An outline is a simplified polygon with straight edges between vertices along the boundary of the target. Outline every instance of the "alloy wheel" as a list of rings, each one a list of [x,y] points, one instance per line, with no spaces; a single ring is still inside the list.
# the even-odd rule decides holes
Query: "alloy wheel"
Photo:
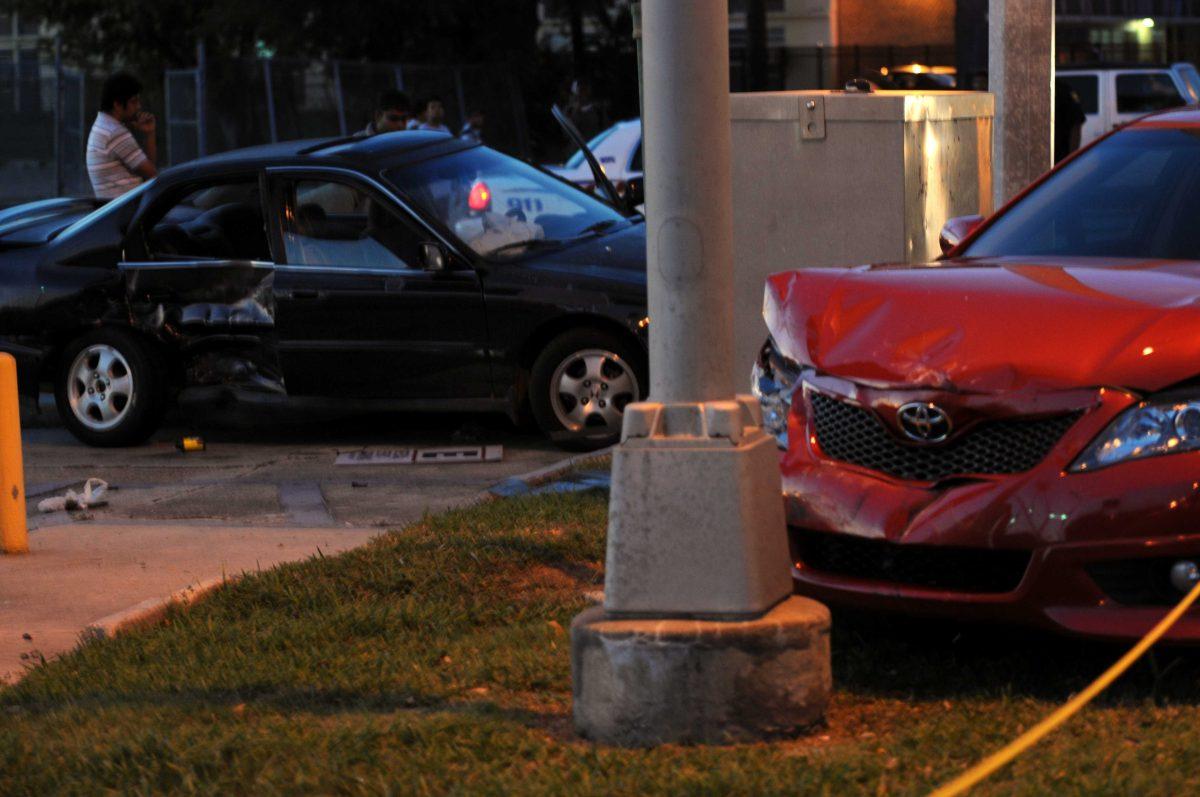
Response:
[[[71,409],[76,418],[86,427],[94,431],[107,431],[119,425],[128,413],[133,401],[135,388],[131,369],[126,359],[118,349],[106,344],[95,344],[86,347],[77,355],[68,371],[67,397]]]
[[[601,349],[587,349],[572,353],[557,366],[550,381],[551,405],[558,420],[567,431],[582,432],[592,430],[619,434],[625,406],[639,399],[640,393],[637,379],[630,365],[615,353]]]

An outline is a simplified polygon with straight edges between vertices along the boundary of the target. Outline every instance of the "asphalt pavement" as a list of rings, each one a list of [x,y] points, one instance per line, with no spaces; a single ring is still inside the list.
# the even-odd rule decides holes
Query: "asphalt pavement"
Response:
[[[282,422],[263,417],[250,422],[199,425],[176,418],[146,445],[122,449],[93,449],[78,442],[65,430],[44,418],[23,433],[26,492],[28,497],[31,553],[27,556],[0,556],[0,681],[17,677],[25,667],[71,649],[86,626],[114,613],[207,581],[321,553],[330,554],[359,545],[384,530],[403,527],[421,516],[475,500],[485,490],[512,477],[545,467],[570,456],[535,433],[517,431],[501,417],[381,414],[351,418]],[[484,446],[503,446],[501,461],[434,464],[336,465],[338,455],[380,451],[391,454],[417,448]],[[74,512],[39,513],[40,500],[80,488],[89,477],[108,482],[107,505]],[[175,446],[181,436],[200,433],[206,450],[184,453]]]

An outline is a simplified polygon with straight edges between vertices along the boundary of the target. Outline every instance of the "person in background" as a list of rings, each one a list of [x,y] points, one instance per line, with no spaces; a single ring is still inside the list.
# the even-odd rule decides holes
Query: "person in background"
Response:
[[[566,111],[567,115],[585,140],[589,141],[602,130],[606,127],[603,108],[592,96],[592,87],[590,81],[585,78],[578,78],[572,82]]]
[[[1082,127],[1086,121],[1086,114],[1079,96],[1070,83],[1062,79],[1056,79],[1055,84],[1054,136],[1054,162],[1058,163],[1079,147],[1081,141]]]
[[[472,142],[482,144],[483,140],[482,136],[485,117],[484,113],[478,109],[474,109],[469,114],[465,123],[459,133],[459,137]]]
[[[405,130],[411,119],[412,113],[410,100],[406,94],[397,90],[384,90],[378,97],[372,121],[358,134],[365,137],[383,133]]]
[[[445,110],[441,98],[435,95],[425,100],[421,107],[419,118],[408,125],[408,129],[442,132],[449,134],[451,130],[444,124]]]
[[[89,178],[97,198],[116,198],[157,175],[156,122],[154,116],[142,110],[140,96],[142,86],[138,79],[128,73],[118,72],[109,77],[103,84],[99,112],[89,134],[86,151],[86,161]],[[131,129],[143,136],[145,149],[135,139]]]

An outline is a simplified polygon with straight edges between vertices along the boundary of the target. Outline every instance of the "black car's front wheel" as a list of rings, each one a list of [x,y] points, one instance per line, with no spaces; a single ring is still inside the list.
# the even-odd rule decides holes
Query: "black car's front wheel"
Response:
[[[129,333],[115,329],[98,329],[75,340],[64,349],[55,383],[56,404],[64,425],[79,439],[91,445],[104,447],[132,445],[142,442],[154,431],[161,418],[165,397],[161,368],[155,365],[154,354],[147,345]]]
[[[645,398],[647,381],[640,354],[613,335],[598,330],[582,329],[568,332],[553,340],[542,352],[535,362],[531,373],[530,406],[540,428],[557,442],[576,448],[599,448],[619,441],[626,405]]]

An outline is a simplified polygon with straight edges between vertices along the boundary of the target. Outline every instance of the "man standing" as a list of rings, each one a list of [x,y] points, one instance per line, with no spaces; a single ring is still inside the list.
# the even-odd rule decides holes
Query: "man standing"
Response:
[[[359,135],[366,136],[371,136],[376,134],[404,130],[410,119],[411,113],[411,106],[408,96],[399,90],[387,90],[380,93],[373,119]]]
[[[86,156],[88,173],[95,195],[100,198],[116,198],[156,175],[156,123],[153,115],[141,110],[140,94],[142,87],[139,81],[130,74],[121,72],[110,76],[102,87],[100,109],[89,135]],[[145,152],[137,143],[130,128],[140,133],[145,139]]]

